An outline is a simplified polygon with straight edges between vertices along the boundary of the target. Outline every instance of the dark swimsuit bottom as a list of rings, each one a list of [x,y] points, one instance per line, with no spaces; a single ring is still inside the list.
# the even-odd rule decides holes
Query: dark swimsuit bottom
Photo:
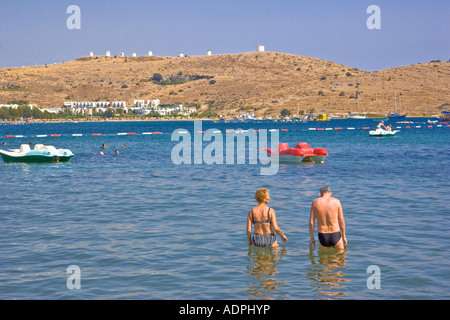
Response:
[[[338,232],[330,233],[318,233],[318,237],[321,244],[325,247],[332,247],[336,245],[339,241],[341,238],[341,234],[339,230]]]
[[[276,240],[276,236],[272,233],[273,234],[253,234],[252,239],[254,246],[261,247],[270,247],[274,244]],[[268,216],[266,220],[260,221],[254,221],[253,218],[253,211],[252,214],[252,220],[253,224],[262,223],[271,223],[271,221],[269,217],[270,207],[268,211]]]

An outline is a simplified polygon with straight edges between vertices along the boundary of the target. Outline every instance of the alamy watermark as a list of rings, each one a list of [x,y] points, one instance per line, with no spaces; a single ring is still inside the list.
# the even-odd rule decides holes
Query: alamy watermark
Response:
[[[370,5],[367,9],[367,14],[371,14],[368,18],[366,22],[366,25],[369,30],[380,29],[381,29],[381,10],[379,6],[375,5]]]
[[[79,6],[75,5],[71,5],[67,7],[66,13],[71,15],[67,18],[66,25],[69,30],[74,30],[74,29],[78,30],[81,29],[81,10]]]
[[[268,147],[268,134],[267,130],[252,130],[254,129],[226,131],[225,141],[221,131],[214,129],[202,130],[202,121],[194,121],[194,127],[193,140],[189,131],[185,129],[178,129],[173,132],[170,140],[180,142],[172,148],[171,159],[174,164],[206,164],[210,165],[215,164],[235,164],[235,154],[236,156],[236,164],[246,164],[246,155],[248,152],[248,164],[258,164],[258,157],[260,164],[270,166],[262,166],[260,170],[260,175],[275,175],[278,171],[279,167],[278,154],[269,155],[266,150]],[[272,130],[270,136],[270,148],[277,151],[279,143],[279,134],[278,130]],[[209,142],[203,149],[203,142]],[[224,153],[224,140],[225,142],[225,156]]]
[[[371,274],[368,278],[366,282],[367,288],[371,290],[376,289],[381,289],[381,270],[379,266],[377,265],[371,265],[367,268],[366,273]]]
[[[79,266],[75,265],[70,265],[67,269],[66,273],[71,275],[67,278],[66,284],[68,289],[70,290],[77,289],[81,289],[81,270]]]

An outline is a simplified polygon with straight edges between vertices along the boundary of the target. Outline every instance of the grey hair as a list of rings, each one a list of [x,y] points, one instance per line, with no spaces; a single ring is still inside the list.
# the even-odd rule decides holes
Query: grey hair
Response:
[[[320,189],[320,194],[323,195],[328,192],[331,192],[330,188],[327,186],[325,186]]]

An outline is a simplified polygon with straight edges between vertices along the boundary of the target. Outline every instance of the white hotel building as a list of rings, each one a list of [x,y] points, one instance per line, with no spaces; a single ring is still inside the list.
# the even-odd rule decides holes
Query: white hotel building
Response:
[[[128,109],[125,101],[87,101],[81,102],[69,101],[65,101],[63,108],[68,109],[75,114],[81,114],[79,113],[88,114],[92,114],[93,109],[95,108],[97,112],[103,113],[107,110],[111,108],[123,108],[127,113]]]
[[[131,111],[139,115],[147,115],[153,112],[163,116],[169,116],[174,113],[177,113],[184,116],[188,116],[192,113],[197,111],[195,107],[184,107],[183,105],[167,107],[161,107],[159,98],[152,100],[134,100],[134,105],[131,107],[127,107],[126,101],[83,101],[85,102],[67,101],[64,103],[63,110],[70,110],[72,113],[77,114],[92,115],[94,108],[98,112],[103,113],[112,108],[122,108],[126,114]]]

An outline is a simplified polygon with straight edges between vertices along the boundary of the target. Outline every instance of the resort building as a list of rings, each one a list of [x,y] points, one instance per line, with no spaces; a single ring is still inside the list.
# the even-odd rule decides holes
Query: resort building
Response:
[[[156,114],[160,116],[170,116],[176,114],[180,116],[190,116],[190,114],[197,111],[196,107],[190,106],[186,107],[182,105],[160,105],[159,99],[154,100],[134,100],[134,107],[129,108],[136,114],[143,115]]]
[[[47,108],[43,109],[41,108],[39,109],[43,112],[47,111],[48,113],[55,114],[62,113],[63,111],[63,109],[61,108]]]
[[[134,100],[133,106],[127,107],[126,101],[66,101],[63,106],[62,112],[70,112],[74,114],[93,115],[94,110],[99,113],[105,113],[108,109],[112,110],[122,108],[124,113],[128,113],[130,111],[138,115],[148,115],[150,114],[162,116],[170,116],[176,114],[176,115],[189,117],[192,113],[197,112],[197,108],[192,106],[186,106],[173,104],[161,105],[160,100],[158,99],[151,99],[147,100]]]
[[[63,104],[65,108],[77,108],[75,107],[82,108],[111,108],[109,107],[116,108],[126,108],[126,102],[124,101],[97,101],[81,102],[67,101]]]
[[[158,99],[154,99],[156,100],[134,100],[134,107],[138,108],[139,107],[151,108],[155,108],[159,106],[160,104],[160,100]]]
[[[0,108],[9,108],[16,109],[20,106],[17,104],[0,104]],[[33,104],[28,104],[30,105],[26,105],[32,109],[35,108],[37,108],[37,105]]]
[[[243,119],[247,120],[251,119],[255,119],[255,115],[254,112],[250,112],[252,113],[240,113],[238,119]]]
[[[66,101],[62,107],[66,110],[70,110],[72,113],[77,114],[92,115],[94,107],[97,112],[102,113],[106,112],[106,110],[111,109],[123,108],[125,112],[129,112],[128,111],[127,105],[125,101],[86,101],[82,102],[70,101]]]

